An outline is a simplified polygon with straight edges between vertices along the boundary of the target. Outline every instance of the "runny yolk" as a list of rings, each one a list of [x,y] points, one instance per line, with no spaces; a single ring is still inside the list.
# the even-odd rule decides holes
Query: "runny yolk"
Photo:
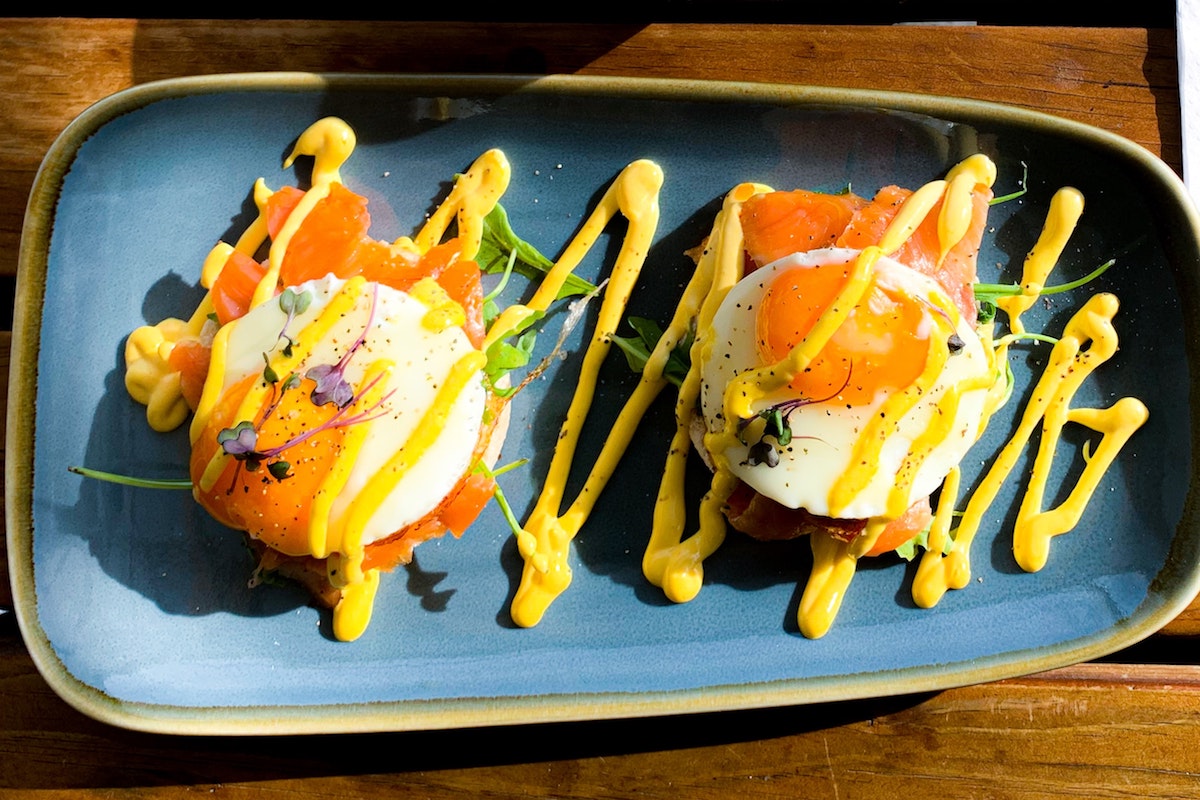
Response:
[[[926,363],[930,326],[926,319],[926,310],[910,295],[873,281],[861,301],[807,368],[794,377],[789,387],[802,398],[818,401],[833,400],[853,406],[872,403],[882,392],[889,394],[914,382],[921,374]],[[850,262],[793,267],[779,271],[766,288],[756,316],[756,337],[760,359],[767,365],[781,362],[793,348],[800,344],[833,303],[848,278]]]
[[[280,455],[289,465],[287,479],[277,480],[268,475],[265,465],[250,470],[246,463],[230,460],[221,477],[209,492],[200,492],[202,504],[225,523],[246,530],[275,550],[297,556],[310,554],[309,533],[310,505],[339,452],[344,430],[336,428],[321,429],[337,409],[331,404],[317,407],[309,398],[314,383],[305,378],[301,387],[280,393],[277,406],[266,420],[259,420],[256,449],[265,450],[296,441]],[[221,429],[238,423],[232,417],[245,390],[258,376],[252,376],[228,394],[214,413],[192,456],[192,475],[196,480],[218,448],[217,435]],[[228,496],[218,500],[214,497],[222,493]]]

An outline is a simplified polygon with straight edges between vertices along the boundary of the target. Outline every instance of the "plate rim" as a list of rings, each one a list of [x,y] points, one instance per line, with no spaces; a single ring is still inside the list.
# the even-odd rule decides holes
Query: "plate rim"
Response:
[[[1118,626],[1064,643],[1049,654],[1034,648],[989,656],[967,670],[924,669],[914,675],[909,668],[843,675],[632,693],[575,693],[551,696],[472,697],[324,705],[210,706],[151,705],[118,699],[76,678],[59,658],[39,621],[34,576],[32,514],[37,364],[50,235],[61,185],[82,143],[111,120],[160,100],[200,94],[273,91],[303,92],[355,88],[482,94],[531,92],[612,97],[771,103],[785,105],[866,108],[954,119],[982,118],[1091,141],[1133,162],[1171,196],[1196,241],[1200,241],[1200,216],[1178,174],[1147,149],[1113,132],[1043,112],[981,100],[903,92],[790,84],[615,76],[258,72],[179,77],[144,83],[115,92],[84,109],[56,138],[37,170],[26,208],[19,249],[7,416],[5,474],[6,547],[16,620],[35,666],[54,691],[71,706],[96,720],[133,730],[199,735],[249,735],[427,730],[671,715],[822,703],[936,691],[1024,675],[1097,658],[1141,641],[1178,615],[1200,591],[1200,536],[1184,537],[1181,532],[1197,529],[1193,478],[1163,570],[1153,580],[1144,601]],[[1189,367],[1200,353],[1200,334],[1183,332]],[[1184,276],[1195,296],[1200,268],[1200,253]],[[1192,461],[1197,459],[1197,426],[1193,424]],[[1168,595],[1154,588],[1162,582],[1174,590]]]

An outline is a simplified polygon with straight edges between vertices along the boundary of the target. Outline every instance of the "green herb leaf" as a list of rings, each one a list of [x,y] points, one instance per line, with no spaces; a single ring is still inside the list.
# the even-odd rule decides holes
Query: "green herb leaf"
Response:
[[[522,531],[522,527],[498,482],[495,482],[492,495],[514,535],[518,534]],[[477,462],[475,469],[495,481],[498,476],[515,468],[522,466],[529,462],[526,458],[492,470],[482,461]]]
[[[641,317],[629,317],[626,321],[637,335],[633,337],[612,336],[612,340],[624,354],[631,370],[640,374],[654,349],[663,335],[663,331],[656,321]],[[690,350],[693,337],[689,334],[677,345],[668,358],[664,371],[664,377],[675,386],[680,387],[690,367]]]
[[[785,447],[791,442],[792,434],[789,424],[780,407],[776,406],[770,409],[770,413],[767,419],[767,423],[766,432],[774,436],[781,447]]]
[[[498,341],[489,348],[488,355],[488,368],[489,374],[494,373],[498,375],[511,370],[525,366],[529,363],[537,336],[536,331],[527,331],[518,337],[515,343],[511,343],[504,341]]]
[[[509,335],[509,339],[516,338],[512,342],[507,339],[496,340],[487,350],[487,364],[485,368],[485,374],[494,391],[502,397],[515,392],[516,388],[500,389],[495,386],[505,374],[527,365],[531,360],[538,332],[533,325],[544,317],[544,313],[538,312],[531,315]]]
[[[513,231],[506,210],[498,203],[484,219],[483,237],[476,261],[484,272],[491,274],[502,273],[509,269],[534,280],[539,280],[554,266],[554,262],[547,258],[531,244],[522,239]],[[572,274],[565,281],[557,299],[575,295],[587,294],[596,288],[593,284]],[[516,257],[511,266],[509,262],[514,252]]]
[[[980,324],[987,324],[993,321],[998,312],[998,308],[994,302],[990,300],[978,300],[977,322]]]
[[[911,561],[918,556],[921,551],[929,549],[928,545],[930,528],[926,527],[911,539],[895,549],[895,553],[907,561]],[[942,550],[942,555],[948,555],[953,549],[954,544],[953,535],[947,537],[947,541]]]

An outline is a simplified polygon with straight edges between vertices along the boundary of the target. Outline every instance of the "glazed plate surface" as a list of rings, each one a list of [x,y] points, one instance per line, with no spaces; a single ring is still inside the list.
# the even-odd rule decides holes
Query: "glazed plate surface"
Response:
[[[1179,181],[1166,166],[1133,144],[1095,129],[1013,109],[950,99],[801,87],[568,78],[359,77],[276,74],[179,80],[137,87],[98,103],[61,134],[36,181],[21,251],[7,447],[8,551],[22,632],[44,676],[65,699],[95,718],[130,728],[179,733],[285,733],[425,729],[669,714],[806,703],[934,690],[1041,670],[1102,656],[1144,638],[1181,611],[1198,590],[1200,535],[1193,512],[1194,371],[1200,226]],[[411,236],[459,173],[487,148],[504,149],[514,173],[503,203],[517,232],[554,258],[619,171],[633,159],[652,158],[665,172],[660,226],[628,313],[667,322],[692,266],[685,253],[704,237],[723,195],[741,181],[869,195],[885,184],[919,187],[976,151],[998,164],[997,195],[1018,190],[1027,167],[1027,194],[993,207],[978,270],[984,282],[1015,282],[1056,188],[1073,185],[1087,198],[1084,215],[1051,282],[1074,280],[1112,258],[1117,263],[1091,285],[1041,302],[1026,316],[1029,328],[1057,336],[1072,311],[1096,290],[1116,293],[1121,350],[1087,382],[1075,405],[1106,407],[1123,395],[1141,398],[1151,414],[1105,478],[1076,530],[1054,540],[1046,569],[1027,575],[1012,560],[1011,533],[1027,458],[1005,486],[972,549],[972,584],[924,611],[910,601],[913,565],[887,558],[862,564],[830,633],[814,641],[799,635],[794,618],[811,559],[807,541],[764,544],[733,534],[706,564],[704,588],[691,603],[673,604],[643,578],[640,563],[671,429],[673,392],[659,398],[570,553],[575,581],[535,628],[515,627],[508,610],[522,567],[514,538],[494,503],[466,536],[422,544],[413,563],[385,579],[368,633],[349,645],[332,639],[328,614],[309,606],[298,589],[246,586],[251,566],[239,535],[212,522],[185,491],[157,491],[89,481],[67,471],[72,464],[152,478],[185,476],[186,433],[154,434],[123,386],[123,345],[134,327],[189,314],[201,296],[199,266],[217,239],[233,240],[251,217],[250,186],[261,176],[272,189],[305,180],[304,168],[281,168],[297,134],[327,114],[342,117],[357,131],[358,148],[341,172],[346,185],[370,199],[374,237]],[[579,369],[583,332],[568,337],[569,355],[518,397],[502,462],[531,459],[500,482],[519,516],[532,509]],[[963,466],[970,487],[1010,433],[1050,346],[1026,345],[1012,350],[1017,392]],[[582,442],[575,487],[637,378],[613,350]],[[1068,433],[1048,500],[1059,502],[1080,468],[1084,434]],[[607,275],[623,226],[618,223],[579,268],[592,281]],[[695,471],[693,507],[707,482]],[[538,340],[543,355],[556,336]]]

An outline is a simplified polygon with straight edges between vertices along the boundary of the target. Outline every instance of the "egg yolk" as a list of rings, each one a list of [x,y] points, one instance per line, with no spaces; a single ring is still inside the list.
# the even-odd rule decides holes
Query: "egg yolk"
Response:
[[[811,363],[791,381],[790,388],[802,398],[818,402],[833,400],[850,405],[865,405],[874,402],[881,393],[890,394],[916,381],[925,367],[928,350],[929,323],[926,308],[912,296],[873,280],[861,300]],[[851,263],[830,263],[811,266],[798,266],[780,270],[766,287],[756,317],[756,337],[760,359],[768,365],[781,361],[806,338],[823,314],[832,309],[849,276]]]
[[[220,521],[232,527],[247,530],[272,548],[288,555],[310,555],[309,528],[312,501],[337,456],[343,436],[343,429],[323,427],[337,410],[332,404],[317,406],[309,399],[314,383],[304,378],[301,386],[281,393],[270,415],[264,420],[259,414],[257,450],[266,450],[293,442],[280,456],[289,464],[287,478],[280,480],[270,477],[265,466],[250,470],[246,464],[231,459],[222,476],[209,492],[198,492],[197,499]],[[233,415],[241,399],[258,376],[249,376],[223,398],[193,451],[191,463],[192,475],[197,484],[209,460],[218,450],[217,438],[221,429],[236,424]]]

